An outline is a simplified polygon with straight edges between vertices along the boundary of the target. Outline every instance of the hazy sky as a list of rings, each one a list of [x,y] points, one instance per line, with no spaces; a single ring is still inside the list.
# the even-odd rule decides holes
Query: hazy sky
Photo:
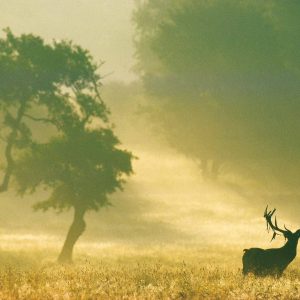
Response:
[[[133,27],[131,23],[131,14],[134,4],[134,0],[15,0],[3,1],[0,1],[0,28],[10,27],[17,34],[30,32],[40,35],[46,39],[71,39],[76,43],[90,50],[95,59],[102,60],[106,62],[102,68],[102,74],[113,73],[105,80],[121,80],[130,81],[134,79],[134,75],[130,70],[133,64],[133,53],[134,53],[132,40],[133,32]]]

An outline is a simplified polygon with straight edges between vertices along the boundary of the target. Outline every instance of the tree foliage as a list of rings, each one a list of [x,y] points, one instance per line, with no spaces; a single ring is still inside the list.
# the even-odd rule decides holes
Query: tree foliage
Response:
[[[116,189],[121,189],[123,181],[122,177],[123,173],[128,175],[132,172],[131,163],[131,154],[127,151],[118,149],[119,142],[110,129],[100,129],[98,130],[77,132],[73,135],[67,135],[60,138],[52,139],[50,143],[44,144],[34,144],[31,150],[19,159],[15,173],[19,183],[20,191],[22,193],[28,190],[32,192],[39,186],[44,186],[51,187],[52,191],[51,195],[48,200],[36,204],[34,208],[46,210],[49,208],[53,208],[57,210],[78,206],[86,210],[98,210],[98,208],[109,204],[107,195],[116,191]]]
[[[99,95],[100,77],[96,72],[98,68],[87,51],[78,46],[66,41],[47,44],[39,37],[32,35],[22,35],[16,38],[10,30],[6,30],[6,38],[0,40],[1,45],[0,62],[0,86],[1,111],[4,121],[3,134],[8,133],[7,145],[11,141],[12,147],[10,155],[16,155],[13,160],[14,172],[22,193],[28,190],[34,191],[38,186],[43,185],[54,188],[52,195],[44,208],[50,207],[61,208],[71,206],[77,197],[86,202],[88,208],[97,208],[98,201],[102,205],[107,202],[106,195],[121,187],[122,180],[118,179],[122,173],[131,174],[131,153],[118,149],[119,142],[108,122],[108,111]],[[47,143],[41,143],[32,136],[32,132],[45,123],[55,129],[55,133]],[[91,197],[93,190],[95,194],[92,198],[83,195],[89,192]],[[102,200],[97,201],[93,199],[97,194]],[[71,194],[66,197],[67,190]],[[11,137],[14,131],[15,137]]]
[[[300,124],[296,112],[300,109],[299,92],[299,75],[297,46],[299,42],[297,31],[299,19],[295,1],[286,6],[279,1],[257,1],[219,0],[209,1],[177,0],[174,5],[160,1],[143,1],[138,7],[135,16],[137,34],[136,41],[137,56],[139,60],[137,67],[155,108],[154,115],[172,146],[196,160],[200,161],[205,172],[209,163],[215,171],[221,166],[225,169],[239,171],[251,170],[256,177],[271,175],[280,180],[295,183],[300,164],[299,141]],[[154,59],[152,67],[150,60],[146,61],[148,51]],[[146,15],[146,22],[140,17]],[[287,175],[281,180],[283,174]]]

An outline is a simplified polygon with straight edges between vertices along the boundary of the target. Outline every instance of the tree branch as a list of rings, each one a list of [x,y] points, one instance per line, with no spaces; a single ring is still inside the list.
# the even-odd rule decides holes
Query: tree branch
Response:
[[[40,118],[32,116],[27,114],[23,114],[23,116],[28,118],[34,121],[40,122],[51,123],[53,124],[54,122],[54,120],[45,118]]]
[[[101,96],[98,88],[98,84],[95,78],[93,76],[92,80],[94,87],[95,92],[97,97],[100,102],[100,103],[104,105],[104,103]]]
[[[1,135],[0,136],[0,140],[4,141],[2,142],[7,142],[7,139],[5,138]]]
[[[22,118],[23,118],[26,107],[26,101],[22,101],[17,113],[15,125],[12,130],[8,137],[7,142],[7,144],[5,150],[6,166],[4,176],[2,180],[2,182],[0,186],[0,193],[5,192],[8,188],[9,182],[13,171],[14,165],[14,161],[12,155],[13,147],[15,143]]]

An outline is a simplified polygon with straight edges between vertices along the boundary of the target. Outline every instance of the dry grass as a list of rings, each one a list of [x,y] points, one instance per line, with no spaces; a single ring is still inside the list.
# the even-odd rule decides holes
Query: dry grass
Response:
[[[0,299],[300,299],[300,263],[296,260],[280,279],[268,278],[255,278],[251,276],[244,278],[241,274],[241,251],[224,249],[220,253],[211,248],[201,248],[196,246],[186,247],[181,246],[147,247],[136,247],[113,245],[100,248],[80,247],[76,254],[76,260],[73,265],[61,266],[54,263],[56,254],[53,249],[47,252],[46,249],[17,249],[6,252],[0,252]]]

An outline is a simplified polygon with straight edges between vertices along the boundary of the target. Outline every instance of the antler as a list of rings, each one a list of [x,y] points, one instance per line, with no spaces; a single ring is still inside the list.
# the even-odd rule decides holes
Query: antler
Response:
[[[268,211],[268,206],[267,206],[264,213],[264,216],[266,220],[267,224],[267,231],[268,229],[268,232],[270,227],[273,231],[273,235],[271,241],[274,239],[275,239],[276,235],[280,235],[276,232],[281,232],[284,236],[285,237],[286,237],[286,233],[289,231],[284,224],[284,228],[287,230],[280,229],[277,224],[277,220],[275,215],[275,225],[273,224],[271,219],[272,219],[273,214],[274,214],[276,210],[274,207],[273,211]]]

